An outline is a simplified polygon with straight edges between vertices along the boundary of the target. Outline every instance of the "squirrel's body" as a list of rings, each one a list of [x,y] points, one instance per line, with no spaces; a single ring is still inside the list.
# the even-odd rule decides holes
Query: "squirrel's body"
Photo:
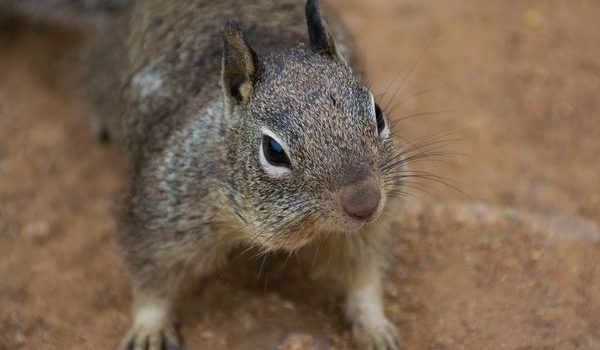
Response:
[[[337,282],[347,296],[345,309],[356,339],[367,349],[387,350],[398,349],[394,328],[384,316],[380,286],[381,271],[385,256],[385,222],[382,212],[392,210],[392,194],[400,185],[401,153],[389,134],[389,127],[372,95],[351,69],[352,58],[342,30],[334,21],[325,26],[314,1],[309,0],[304,10],[297,0],[219,1],[185,0],[178,1],[144,0],[116,15],[111,24],[101,29],[89,61],[97,61],[89,76],[93,93],[103,125],[126,148],[131,166],[130,186],[121,203],[120,236],[128,265],[132,270],[136,301],[133,326],[125,342],[129,349],[175,349],[179,343],[174,326],[174,304],[185,280],[204,276],[225,261],[231,247],[255,247],[266,252],[275,250],[294,251],[311,256],[317,269]],[[245,34],[233,23],[224,24],[228,18],[238,21]]]

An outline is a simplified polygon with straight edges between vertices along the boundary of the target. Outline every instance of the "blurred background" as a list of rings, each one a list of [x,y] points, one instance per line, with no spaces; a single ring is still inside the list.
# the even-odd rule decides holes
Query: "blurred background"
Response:
[[[449,162],[429,162],[415,166],[440,176],[445,184],[425,181],[415,187],[394,227],[393,260],[385,286],[388,313],[408,349],[600,349],[600,2],[595,0],[482,1],[462,0],[327,0],[354,36],[373,90],[390,108],[396,135],[407,141],[439,140]],[[131,298],[128,279],[121,263],[111,214],[113,199],[123,181],[123,160],[115,146],[100,144],[91,136],[86,102],[72,97],[63,86],[75,69],[63,63],[86,40],[85,31],[38,21],[34,23],[0,14],[0,349],[115,349],[128,326]],[[234,264],[196,297],[185,317],[183,332],[191,349],[352,349],[349,333],[331,296],[301,273],[273,267],[267,277],[257,278],[255,269]]]

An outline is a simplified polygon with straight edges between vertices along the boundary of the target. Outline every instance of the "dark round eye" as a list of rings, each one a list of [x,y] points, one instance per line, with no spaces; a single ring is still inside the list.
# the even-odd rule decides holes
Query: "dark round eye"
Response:
[[[290,167],[290,161],[283,148],[278,142],[269,136],[263,135],[262,146],[263,151],[265,158],[270,164],[275,166]]]
[[[379,104],[375,104],[375,112],[377,127],[378,134],[381,134],[385,128],[386,127],[386,123],[381,109],[378,105]]]

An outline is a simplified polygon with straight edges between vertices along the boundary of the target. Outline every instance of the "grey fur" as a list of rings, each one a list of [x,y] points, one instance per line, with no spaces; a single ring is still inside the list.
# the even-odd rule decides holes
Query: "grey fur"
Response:
[[[67,25],[87,25],[102,22],[115,14],[124,10],[132,4],[134,0],[0,0],[0,15],[6,13],[36,20]]]
[[[335,279],[348,296],[346,314],[352,322],[355,338],[365,349],[398,350],[394,327],[385,319],[381,302],[380,277],[385,258],[386,214],[374,222],[362,223],[348,217],[339,206],[339,188],[352,185],[356,179],[370,176],[381,189],[385,204],[384,213],[394,210],[394,194],[399,188],[402,153],[393,139],[379,137],[369,94],[355,69],[352,47],[337,20],[322,21],[314,0],[308,1],[310,43],[304,10],[298,0],[217,1],[195,0],[144,0],[114,16],[112,24],[101,29],[89,58],[94,64],[87,79],[103,84],[90,84],[102,123],[125,149],[131,164],[129,187],[121,201],[120,239],[136,290],[136,318],[125,345],[145,344],[157,334],[177,345],[171,323],[172,306],[186,279],[207,274],[225,261],[228,251],[237,246],[254,246],[266,252],[274,250],[296,251],[301,255],[322,252],[315,259],[323,274]],[[291,169],[289,176],[275,178],[267,174],[259,162],[261,131],[265,127],[275,132],[290,149]],[[225,25],[228,18],[237,21],[243,33],[233,24]],[[148,323],[143,317],[158,318],[160,322]],[[318,264],[322,256],[332,260]]]

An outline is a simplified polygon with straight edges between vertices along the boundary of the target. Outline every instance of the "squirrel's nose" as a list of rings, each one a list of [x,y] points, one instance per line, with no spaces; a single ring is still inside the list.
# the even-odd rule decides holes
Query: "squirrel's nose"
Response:
[[[367,221],[372,218],[378,209],[381,196],[380,189],[376,182],[371,179],[366,179],[356,183],[343,186],[340,191],[341,202],[344,210],[348,215],[354,218]]]

